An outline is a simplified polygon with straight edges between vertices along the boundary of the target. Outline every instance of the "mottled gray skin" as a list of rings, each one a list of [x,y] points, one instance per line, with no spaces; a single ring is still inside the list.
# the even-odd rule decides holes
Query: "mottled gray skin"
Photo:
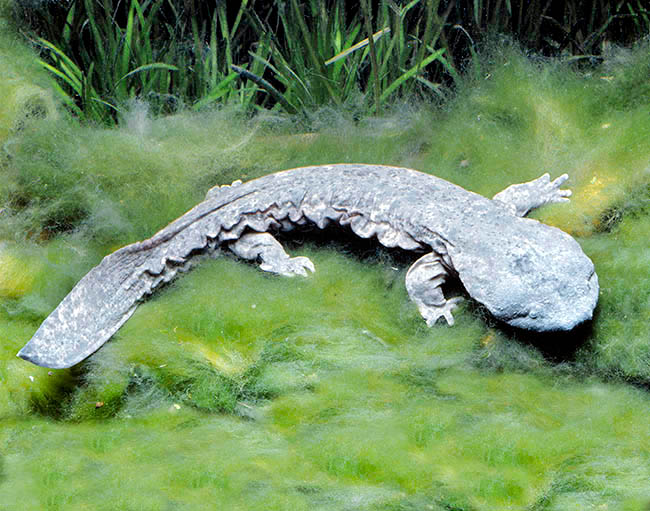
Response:
[[[330,221],[349,226],[355,234],[365,238],[376,236],[381,245],[424,253],[407,272],[406,289],[430,326],[441,316],[453,325],[451,311],[459,299],[446,300],[440,286],[448,275],[459,277],[471,297],[482,304],[498,319],[516,327],[538,331],[569,330],[591,317],[598,299],[598,283],[593,264],[573,238],[558,229],[523,217],[529,210],[547,203],[567,201],[571,191],[559,189],[567,176],[550,181],[548,174],[532,182],[509,187],[491,200],[430,175],[407,169],[383,166],[343,164],[300,168],[272,174],[255,180],[211,189],[205,200],[147,240],[123,247],[111,254],[81,280],[48,317],[18,355],[38,365],[54,368],[71,367],[97,350],[128,320],[141,300],[161,284],[187,268],[192,257],[226,248],[243,258],[260,261],[263,270],[290,276],[315,271],[311,261],[304,257],[290,258],[268,231],[288,230],[308,222],[323,229]]]

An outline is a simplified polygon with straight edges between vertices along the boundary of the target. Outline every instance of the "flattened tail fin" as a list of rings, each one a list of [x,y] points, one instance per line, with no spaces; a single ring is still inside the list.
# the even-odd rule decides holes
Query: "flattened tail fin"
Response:
[[[103,261],[84,276],[48,317],[44,320],[29,342],[18,352],[17,356],[37,365],[50,368],[68,368],[80,362],[98,350],[133,314],[140,299],[151,291],[152,281],[138,278],[136,270],[142,264],[145,254],[133,252],[124,248],[106,257]]]
[[[92,342],[88,342],[84,339],[74,338],[68,338],[50,335],[50,329],[43,328],[44,322],[27,344],[17,353],[17,357],[39,366],[54,369],[63,369],[72,367],[90,356],[105,344],[112,336],[131,316],[137,307],[135,302],[118,322],[113,324],[109,332],[102,335],[98,335]],[[75,349],[69,347],[74,345]]]

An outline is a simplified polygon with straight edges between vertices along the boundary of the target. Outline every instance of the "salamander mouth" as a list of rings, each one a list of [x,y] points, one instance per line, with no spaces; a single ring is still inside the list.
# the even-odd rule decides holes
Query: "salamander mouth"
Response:
[[[530,310],[516,311],[504,321],[511,326],[532,330],[550,332],[568,331],[592,319],[594,309],[598,300],[599,288],[597,274],[593,268],[585,280],[586,291],[579,299],[570,301],[564,300],[553,307],[547,308],[531,306]]]
[[[588,278],[588,282],[589,282],[591,288],[593,285],[593,280],[596,276],[595,267],[591,272],[591,273]]]

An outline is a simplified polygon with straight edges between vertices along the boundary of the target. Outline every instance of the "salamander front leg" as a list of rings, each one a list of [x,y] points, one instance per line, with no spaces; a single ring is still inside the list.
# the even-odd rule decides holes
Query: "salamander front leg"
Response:
[[[511,185],[494,196],[493,200],[509,208],[515,215],[523,217],[532,210],[550,203],[569,202],[569,198],[572,194],[571,190],[559,188],[565,183],[568,178],[568,174],[564,174],[551,181],[550,175],[547,173],[532,181],[524,183]]]
[[[292,258],[287,254],[281,244],[269,233],[259,233],[255,232],[245,234],[235,241],[229,244],[229,249],[238,256],[244,259],[252,261],[261,261],[260,268],[265,271],[291,277],[295,275],[308,276],[307,270],[314,272],[315,268],[313,264],[309,258],[300,256]]]
[[[407,291],[412,301],[416,303],[421,314],[424,318],[428,326],[433,326],[439,317],[444,317],[450,326],[454,324],[454,319],[451,312],[462,298],[458,297],[449,299],[445,298],[441,288],[448,274],[441,262],[440,256],[432,252],[418,259],[408,270],[405,281]]]

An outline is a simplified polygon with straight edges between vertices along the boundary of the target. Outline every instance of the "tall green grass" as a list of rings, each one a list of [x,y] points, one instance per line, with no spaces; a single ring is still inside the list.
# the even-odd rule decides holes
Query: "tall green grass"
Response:
[[[39,37],[33,40],[34,44],[42,49],[45,59],[39,62],[61,80],[63,86],[56,89],[67,105],[81,118],[101,122],[110,122],[119,110],[125,108],[129,100],[144,98],[160,113],[175,111],[180,103],[199,97],[205,103],[226,97],[231,91],[224,89],[237,76],[221,63],[219,54],[221,42],[217,40],[217,26],[220,19],[225,40],[229,41],[230,33],[225,20],[224,7],[221,7],[221,19],[216,9],[208,23],[193,18],[190,32],[179,21],[181,16],[170,2],[175,21],[161,25],[159,11],[166,2],[140,2],[136,0],[129,2],[124,23],[118,22],[120,3],[107,2],[103,3],[86,1],[69,3],[63,31],[52,42]],[[227,44],[224,52],[230,52]]]
[[[352,14],[340,3],[335,3],[332,10],[323,2],[311,0],[302,10],[296,0],[292,0],[286,10],[280,14],[281,28],[267,43],[270,57],[267,63],[273,72],[273,77],[283,85],[285,98],[295,109],[310,111],[316,107],[329,104],[350,104],[361,97],[366,104],[362,111],[375,110],[396,92],[405,95],[412,93],[418,84],[431,91],[440,93],[440,84],[435,84],[424,78],[431,64],[436,63],[443,69],[446,64],[443,49],[438,49],[438,36],[444,20],[439,23],[437,34],[433,29],[434,19],[433,4],[428,1],[426,27],[414,26],[413,20],[421,15],[423,2],[413,1],[402,7],[382,4],[375,18],[369,4],[362,4],[361,14]],[[259,33],[272,33],[272,28],[255,16]],[[258,54],[252,54],[255,59],[263,58]]]
[[[287,6],[278,5],[274,18],[276,26],[254,9],[254,2],[242,2],[234,9],[218,3],[205,19],[173,2],[130,0],[127,10],[120,2],[86,2],[68,3],[60,34],[47,25],[48,39],[35,35],[31,39],[44,56],[40,63],[59,80],[58,94],[78,117],[102,123],[113,121],[129,101],[137,97],[146,99],[157,113],[174,111],[179,105],[187,104],[199,109],[209,105],[236,102],[248,109],[277,105],[290,113],[307,112],[324,105],[358,102],[370,89],[377,92],[375,99],[357,107],[365,111],[376,107],[393,95],[413,93],[417,79],[418,86],[440,93],[440,85],[425,78],[433,62],[452,71],[444,57],[444,50],[436,48],[444,20],[436,17],[432,1],[420,8],[421,0],[415,0],[402,7],[383,4],[374,21],[369,7],[364,10],[371,32],[364,34],[360,15],[336,1],[330,6],[324,2],[312,0],[304,7],[294,0]],[[374,64],[369,64],[369,47],[363,47],[371,38],[373,22],[378,28]],[[422,28],[416,22],[423,8],[426,12],[426,24]]]
[[[612,42],[630,44],[649,35],[649,10],[638,0],[610,3],[496,1],[452,2],[441,0],[382,1],[357,4],[338,0],[317,0],[261,3],[251,0],[232,3],[158,0],[100,1],[80,0],[72,2],[36,3],[12,2],[16,20],[33,28],[26,33],[43,55],[42,63],[58,80],[57,92],[78,117],[102,123],[113,123],[128,101],[136,97],[148,100],[155,113],[170,113],[186,104],[199,108],[235,102],[249,110],[274,107],[304,116],[315,109],[329,105],[344,105],[360,114],[380,111],[381,105],[403,97],[423,96],[430,98],[444,96],[470,60],[478,71],[477,42],[500,32],[534,50],[572,60],[596,61],[605,56]]]

